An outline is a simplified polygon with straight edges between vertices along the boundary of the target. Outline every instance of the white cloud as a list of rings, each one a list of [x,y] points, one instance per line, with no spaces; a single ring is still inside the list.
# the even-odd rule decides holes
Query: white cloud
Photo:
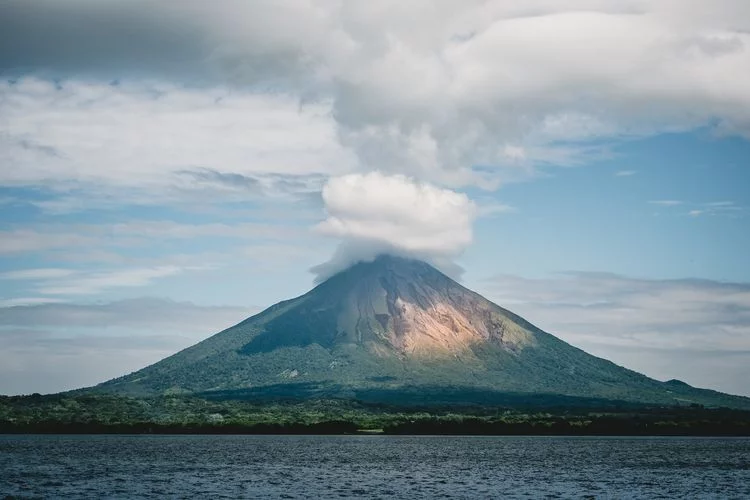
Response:
[[[676,200],[654,200],[648,202],[651,204],[663,206],[676,206],[681,205],[684,203],[682,201]]]
[[[7,328],[13,327],[20,328],[60,327],[73,328],[83,327],[90,328],[140,328],[197,334],[205,336],[244,319],[260,309],[256,307],[202,306],[187,302],[180,302],[163,299],[142,297],[105,303],[88,304],[39,303],[0,307],[0,326]]]
[[[48,186],[56,182],[61,193],[84,184],[111,191],[114,185],[118,195],[140,196],[139,202],[147,202],[150,196],[127,191],[134,188],[164,191],[165,185],[181,191],[210,187],[223,190],[243,188],[245,198],[250,186],[263,193],[287,191],[291,182],[310,183],[312,173],[344,173],[353,168],[354,160],[338,143],[329,105],[324,102],[300,105],[299,96],[232,91],[222,87],[207,89],[187,89],[175,84],[124,83],[114,86],[103,83],[69,80],[59,83],[26,76],[16,82],[0,81],[0,158],[4,164],[16,167],[0,170],[0,183],[8,185],[42,184]],[[60,207],[49,201],[46,208],[65,212],[81,201],[73,197]],[[311,189],[301,184],[297,189]],[[172,190],[171,197],[181,193]]]
[[[22,306],[26,306],[44,304],[61,303],[65,300],[60,298],[40,297],[15,297],[10,299],[0,299],[0,308],[5,307]]]
[[[724,216],[733,218],[744,217],[747,213],[747,208],[737,205],[731,201],[722,201],[703,203],[687,202],[676,200],[656,200],[648,202],[649,204],[667,207],[681,207],[688,212],[680,212],[691,217],[697,217],[706,215],[715,216]]]
[[[614,175],[617,177],[627,177],[632,176],[637,174],[637,171],[633,170],[619,170],[621,171],[617,171]]]
[[[87,250],[109,248],[127,248],[148,246],[157,238],[161,241],[193,239],[206,237],[261,241],[266,240],[289,240],[297,238],[305,233],[303,229],[296,227],[287,220],[287,224],[281,223],[241,222],[232,224],[224,223],[187,224],[166,220],[131,220],[108,225],[96,224],[71,224],[67,225],[47,224],[40,224],[23,229],[0,230],[0,255],[37,252],[66,249]],[[54,270],[21,270],[0,274],[0,278],[12,279],[45,277],[66,271]],[[47,276],[34,276],[35,273],[47,274]]]
[[[3,273],[0,277],[12,281],[24,280],[31,283],[30,290],[41,295],[63,296],[76,295],[88,295],[97,294],[110,289],[148,286],[155,280],[192,271],[210,270],[211,266],[203,264],[191,266],[179,265],[161,265],[146,267],[132,267],[94,271],[88,270],[58,269],[26,269]],[[5,304],[12,304],[20,300],[22,304],[55,302],[60,299],[42,297],[6,300]]]
[[[256,307],[199,306],[191,303],[149,298],[140,298],[99,304],[29,304],[22,306],[0,307],[0,394],[11,394],[41,392],[54,392],[88,386],[131,372],[158,361],[258,312]]]
[[[524,148],[517,146],[506,145],[503,149],[504,156],[511,160],[521,161],[526,159],[527,156]]]
[[[148,268],[134,268],[104,272],[84,273],[62,280],[44,282],[37,290],[40,294],[49,295],[89,295],[98,293],[111,288],[134,287],[142,287],[150,284],[157,279],[176,275],[189,270],[200,270],[200,268],[183,268],[178,266],[167,265]]]
[[[318,233],[338,238],[343,242],[333,260],[317,270],[320,279],[359,260],[372,258],[384,251],[426,259],[434,262],[447,261],[459,255],[472,241],[472,224],[478,210],[476,206],[466,195],[417,181],[401,175],[386,175],[376,172],[365,174],[354,174],[332,178],[323,188],[323,198],[327,215],[326,219],[314,228]]]
[[[500,2],[496,1],[400,2],[266,2],[247,4],[228,1],[172,3],[134,2],[98,5],[70,0],[61,2],[17,3],[2,6],[0,68],[11,74],[54,75],[62,83],[26,78],[3,86],[4,161],[26,166],[4,172],[7,180],[74,178],[108,179],[127,184],[151,182],[178,168],[205,167],[228,173],[270,172],[342,174],[356,169],[406,173],[420,179],[451,186],[474,184],[493,189],[500,182],[528,178],[540,164],[578,164],[603,151],[589,142],[709,127],[731,134],[750,134],[750,8],[744,0],[697,1],[627,0],[617,3],[593,0]],[[119,79],[117,86],[91,83]],[[172,83],[134,84],[140,80]],[[356,162],[342,148],[356,152]]]
[[[37,268],[35,269],[22,269],[0,273],[0,279],[13,280],[34,280],[56,278],[62,278],[70,276],[76,272],[70,269],[54,268]]]
[[[720,215],[736,217],[738,216],[745,215],[747,211],[746,207],[738,205],[731,201],[719,201],[715,202],[704,203],[701,210],[708,214],[715,215]]]
[[[517,211],[516,207],[506,204],[490,201],[479,201],[477,204],[478,207],[476,213],[478,216],[485,217],[490,217],[501,214],[513,213]]]
[[[657,280],[635,279],[604,273],[569,273],[546,279],[533,279],[504,275],[477,284],[476,289],[495,302],[523,316],[545,330],[589,352],[662,380],[678,378],[694,385],[749,395],[746,380],[750,379],[750,283],[725,283],[706,280]]]
[[[58,231],[42,232],[32,229],[0,230],[0,254],[7,254],[31,252],[42,250],[56,249],[74,247],[87,247],[92,245],[96,241],[92,237],[72,232],[62,232]]]

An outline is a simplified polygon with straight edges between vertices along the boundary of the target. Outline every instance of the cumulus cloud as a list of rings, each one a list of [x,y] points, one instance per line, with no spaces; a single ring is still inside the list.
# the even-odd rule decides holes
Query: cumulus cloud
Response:
[[[222,170],[210,157],[221,150],[233,172],[245,173],[236,129],[225,124],[212,104],[217,90],[231,89],[235,102],[220,114],[254,131],[241,138],[271,134],[262,144],[283,145],[255,158],[261,163],[290,171],[308,163],[311,152],[304,143],[297,162],[291,156],[289,142],[321,135],[290,132],[278,140],[267,130],[262,101],[284,110],[301,103],[331,120],[334,144],[356,153],[360,169],[402,173],[453,187],[472,184],[492,188],[503,182],[526,178],[540,165],[579,164],[601,154],[602,140],[708,127],[730,134],[750,135],[750,93],[745,84],[750,78],[750,6],[745,0],[661,0],[475,1],[351,2],[299,1],[242,3],[233,1],[162,3],[142,1],[96,3],[80,0],[6,3],[0,6],[0,71],[14,78],[32,74],[48,82],[47,96],[26,97],[21,124],[45,116],[28,136],[13,135],[17,148],[50,162],[67,156],[77,126],[50,135],[58,107],[72,101],[67,90],[69,77],[117,83],[109,89],[90,89],[84,93],[95,102],[109,91],[108,107],[82,107],[79,119],[95,129],[116,120],[129,120],[122,147],[107,153],[118,142],[109,142],[96,153],[124,162],[131,158],[145,170],[176,168],[157,161],[168,140],[158,133],[172,119],[170,130],[186,130],[194,125],[179,109],[191,108],[191,115],[216,126],[179,134],[174,164],[191,157],[199,166]],[[158,101],[137,100],[126,90],[131,80],[178,83],[155,90]],[[214,142],[210,152],[199,148],[198,134],[218,130],[202,143]],[[186,85],[205,93],[205,103],[179,88]],[[318,161],[329,174],[344,162]],[[328,160],[343,160],[339,153],[329,149]],[[114,114],[112,106],[123,106],[131,112]],[[68,116],[66,127],[80,123]],[[55,170],[72,168],[56,162]]]
[[[313,269],[319,281],[361,260],[370,260],[381,253],[390,253],[424,259],[444,266],[461,253],[472,241],[472,224],[478,210],[475,204],[464,194],[441,188],[400,175],[386,175],[379,172],[373,172],[366,174],[353,174],[329,179],[322,192],[327,218],[315,227],[317,233],[341,239],[342,242],[332,260]]]
[[[324,102],[300,106],[298,97],[284,94],[261,94],[250,92],[233,92],[225,88],[195,89],[171,83],[128,82],[116,85],[102,82],[74,80],[58,82],[32,77],[0,82],[0,161],[15,168],[0,169],[0,185],[54,185],[63,193],[83,184],[110,195],[114,186],[119,197],[130,189],[159,190],[159,200],[165,198],[165,187],[174,188],[166,194],[174,197],[187,191],[212,189],[224,199],[234,190],[242,194],[308,191],[320,186],[320,169],[329,175],[351,171],[355,162],[337,141],[335,125],[329,115],[330,106]],[[140,195],[139,203],[148,202],[149,195]]]
[[[542,328],[587,351],[662,380],[678,378],[694,385],[750,396],[746,382],[750,377],[750,284],[691,279],[669,280],[636,279],[607,273],[567,273],[547,278],[532,279],[508,275],[497,276],[477,284],[475,288],[497,303],[525,317]]]

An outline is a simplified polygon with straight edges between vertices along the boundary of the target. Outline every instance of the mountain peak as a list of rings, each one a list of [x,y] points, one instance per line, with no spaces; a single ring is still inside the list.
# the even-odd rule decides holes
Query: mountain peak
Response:
[[[397,270],[403,272],[412,271],[410,272],[426,271],[439,272],[436,268],[424,261],[412,258],[383,253],[378,255],[372,260],[359,261],[341,272],[345,273],[358,270],[361,271],[365,270],[370,272],[375,271],[384,272]]]
[[[393,393],[413,395],[456,390],[460,401],[483,402],[487,394],[538,394],[675,404],[692,403],[750,407],[750,401],[699,390],[677,381],[662,383],[586,353],[543,331],[459,284],[424,261],[384,254],[368,262],[360,262],[333,276],[300,297],[281,302],[231,328],[143,370],[103,384],[100,389],[132,393],[158,393],[222,391],[254,391],[258,394],[350,397],[354,394],[368,394],[377,399]]]
[[[329,282],[335,286],[355,286],[362,280],[382,279],[394,276],[400,280],[422,281],[427,279],[432,280],[452,280],[434,267],[426,262],[416,259],[388,254],[381,254],[369,261],[360,261],[330,277],[318,286],[324,285]]]
[[[360,262],[330,278],[299,299],[300,303],[291,314],[300,325],[306,325],[304,339],[290,339],[288,323],[278,330],[271,323],[268,331],[252,342],[250,349],[265,349],[278,345],[282,338],[288,343],[315,343],[328,348],[338,344],[355,344],[379,356],[418,357],[472,356],[471,347],[476,344],[490,342],[511,351],[517,351],[534,343],[532,335],[522,326],[516,324],[505,315],[503,310],[477,294],[468,290],[427,263],[418,260],[384,254],[369,262]],[[310,324],[318,324],[324,317],[326,323],[311,329]]]

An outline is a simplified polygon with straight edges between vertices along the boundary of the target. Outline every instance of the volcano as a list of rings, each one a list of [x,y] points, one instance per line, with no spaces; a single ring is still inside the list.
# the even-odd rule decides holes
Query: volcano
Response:
[[[553,404],[612,401],[666,405],[694,404],[750,408],[750,399],[692,387],[680,381],[661,382],[589,354],[537,328],[529,322],[457,283],[425,262],[384,255],[371,262],[361,262],[323,282],[304,295],[277,304],[197,344],[144,369],[96,386],[94,390],[134,395],[190,394],[228,398],[343,398],[390,403],[422,403],[509,404],[515,401],[543,401]]]

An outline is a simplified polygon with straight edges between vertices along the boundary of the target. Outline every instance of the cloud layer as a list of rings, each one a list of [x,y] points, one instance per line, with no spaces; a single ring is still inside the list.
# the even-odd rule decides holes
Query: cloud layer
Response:
[[[163,83],[132,82],[115,85],[99,82],[65,81],[61,83],[30,77],[0,83],[0,161],[17,168],[0,169],[0,185],[51,185],[54,181],[58,190],[63,191],[84,184],[115,191],[119,198],[135,189],[158,191],[162,200],[166,196],[179,199],[194,190],[212,191],[225,197],[234,191],[244,196],[303,191],[320,188],[314,174],[321,172],[328,174],[344,173],[352,169],[353,159],[338,143],[334,125],[328,114],[329,106],[325,103],[300,106],[297,98],[291,96],[231,92],[225,88],[185,89],[178,85]],[[141,195],[138,202],[147,202],[149,195]]]
[[[386,175],[376,172],[365,174],[354,174],[333,178],[324,186],[322,194],[327,215],[326,219],[315,227],[317,233],[342,239],[342,243],[331,261],[314,269],[320,280],[360,260],[370,260],[383,251],[428,260],[439,264],[446,263],[460,254],[472,242],[472,224],[477,212],[477,207],[466,195],[425,183],[421,183],[402,175]]]
[[[746,380],[750,380],[750,284],[689,279],[677,280],[634,279],[607,273],[569,273],[550,278],[533,279],[504,275],[487,280],[476,287],[494,301],[525,317],[542,328],[587,351],[663,380],[678,378],[692,384],[750,396]]]
[[[264,114],[264,102],[285,111],[284,99],[305,104],[314,114],[323,112],[334,120],[336,137],[328,158],[341,160],[335,145],[354,151],[363,169],[407,173],[421,179],[452,186],[475,184],[485,187],[528,176],[531,165],[582,163],[603,152],[596,141],[705,127],[747,136],[750,131],[750,20],[750,6],[743,0],[625,0],[618,3],[600,0],[529,1],[366,2],[298,1],[241,3],[232,1],[164,3],[139,1],[108,3],[71,0],[4,3],[0,8],[0,72],[13,77],[31,74],[55,79],[66,97],[69,78],[120,83],[128,80],[174,82],[200,89],[232,89],[241,96],[231,109],[211,108],[211,98],[202,103],[176,88],[155,89],[162,98],[155,101],[114,88],[87,90],[93,102],[104,98],[110,108],[81,110],[81,119],[93,124],[109,121],[102,113],[122,105],[133,111],[116,115],[118,120],[133,120],[146,127],[167,125],[142,112],[146,110],[181,121],[183,103],[207,112],[199,119],[221,126],[223,116],[245,121]],[[65,137],[26,138],[29,149],[67,154]],[[186,155],[201,166],[217,168],[203,151],[195,151],[189,134],[183,134]],[[133,165],[146,164],[170,141],[163,139],[133,157]],[[281,154],[290,144],[273,151],[267,164],[292,171],[295,162]],[[237,146],[237,133],[216,135],[231,160]],[[283,113],[275,117],[296,126],[301,117]],[[317,134],[289,134],[288,139],[321,138],[319,127]],[[36,95],[35,100],[48,110],[50,97]],[[274,135],[262,143],[274,148]],[[23,111],[34,119],[33,105]],[[250,123],[256,135],[266,131]],[[177,129],[190,128],[190,119]],[[129,130],[143,130],[131,122]],[[325,170],[337,168],[331,161]]]
[[[206,335],[230,326],[257,312],[255,307],[206,307],[190,303],[150,298],[140,298],[96,304],[41,304],[0,308],[0,394],[62,391],[93,384],[137,370],[202,340]]]

